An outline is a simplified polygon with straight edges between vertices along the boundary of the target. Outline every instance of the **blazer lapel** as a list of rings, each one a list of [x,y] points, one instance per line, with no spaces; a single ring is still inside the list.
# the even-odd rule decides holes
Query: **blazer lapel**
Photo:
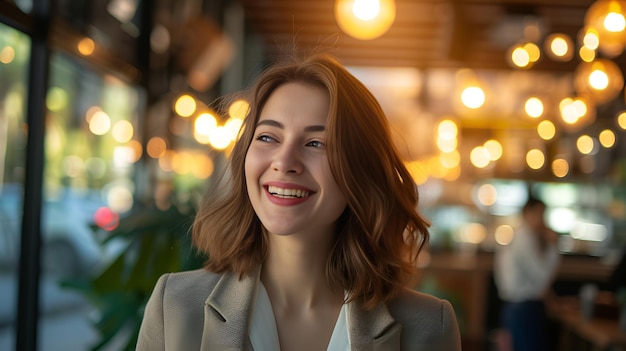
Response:
[[[401,343],[400,339],[402,327],[391,315],[385,304],[380,304],[372,310],[368,311],[364,309],[356,302],[352,302],[347,305],[350,342],[352,351],[395,351],[400,349]]]
[[[204,309],[204,324],[201,347],[201,351],[244,350],[249,348],[248,334],[247,330],[260,272],[259,268],[255,273],[245,276],[240,280],[237,275],[230,272],[224,273],[211,292],[205,302]],[[356,302],[350,302],[347,307],[349,332],[351,347],[352,351],[395,351],[400,349],[400,339],[402,326],[393,318],[385,304],[380,304],[375,308],[368,311],[364,309]]]
[[[248,336],[247,329],[252,305],[256,292],[259,271],[244,277],[240,280],[237,275],[230,272],[224,273],[206,300],[204,308],[204,326],[201,347],[201,351],[226,350],[244,350],[248,344]]]

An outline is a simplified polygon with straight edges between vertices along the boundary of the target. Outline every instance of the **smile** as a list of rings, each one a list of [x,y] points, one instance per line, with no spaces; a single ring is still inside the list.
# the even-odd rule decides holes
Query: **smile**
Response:
[[[310,193],[309,191],[301,189],[286,189],[275,186],[268,186],[268,191],[271,195],[282,198],[302,198],[307,197]]]

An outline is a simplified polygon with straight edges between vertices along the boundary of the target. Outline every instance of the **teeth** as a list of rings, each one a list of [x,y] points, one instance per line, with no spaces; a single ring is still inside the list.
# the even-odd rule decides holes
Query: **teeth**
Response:
[[[287,198],[290,197],[300,198],[305,197],[309,195],[309,192],[305,190],[297,189],[287,189],[281,188],[274,186],[268,186],[268,192],[273,195],[279,197]]]

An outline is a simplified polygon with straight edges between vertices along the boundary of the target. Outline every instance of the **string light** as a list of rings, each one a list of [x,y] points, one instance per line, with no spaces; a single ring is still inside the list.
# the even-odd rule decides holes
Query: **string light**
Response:
[[[386,33],[394,22],[396,13],[395,0],[336,0],[334,11],[336,21],[343,32],[357,39],[364,40],[371,40],[379,37]]]

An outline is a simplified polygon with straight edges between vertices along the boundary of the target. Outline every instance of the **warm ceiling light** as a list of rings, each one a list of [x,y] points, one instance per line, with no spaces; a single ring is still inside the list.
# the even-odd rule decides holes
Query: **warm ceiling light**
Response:
[[[87,37],[80,40],[77,45],[77,49],[80,54],[84,56],[90,56],[95,50],[95,44],[93,40]]]
[[[582,61],[587,62],[591,62],[596,58],[596,54],[595,50],[591,49],[590,48],[586,46],[582,46],[579,50],[579,56]]]
[[[552,171],[555,176],[561,178],[565,177],[569,172],[569,164],[566,160],[561,158],[556,158],[552,163]]]
[[[217,120],[214,114],[206,112],[197,116],[194,122],[194,137],[199,143],[204,144],[208,144],[210,141],[210,136],[214,131],[217,127]]]
[[[538,124],[537,129],[538,135],[544,140],[550,140],[554,137],[556,133],[556,129],[554,124],[551,121],[547,120],[543,120]]]
[[[556,33],[547,37],[545,42],[545,46],[546,51],[550,57],[554,60],[561,61],[569,61],[573,56],[574,47],[572,39],[568,35],[560,33]]]
[[[544,110],[543,102],[538,98],[536,97],[530,97],[525,103],[525,111],[527,115],[533,118],[537,118],[541,116],[543,114]]]
[[[591,62],[583,62],[576,68],[575,79],[576,90],[578,94],[589,96],[595,103],[600,104],[607,102],[617,97],[624,86],[624,81],[622,73],[619,67],[613,61],[606,59],[598,59]]]
[[[560,114],[562,119],[565,123],[567,125],[578,128],[591,123],[595,120],[595,105],[589,100],[581,96],[573,98],[566,98],[562,100],[559,105]]]
[[[533,63],[538,61],[541,55],[539,47],[534,43],[533,42],[529,42],[529,43],[524,44],[523,48],[528,52],[530,61],[531,62]]]
[[[620,55],[626,43],[626,20],[625,16],[626,10],[626,1],[616,0],[604,0],[600,1],[595,1],[588,10],[585,16],[585,26],[597,30],[599,41],[599,49],[609,56],[615,56]]]
[[[187,94],[184,94],[177,98],[174,105],[174,109],[176,113],[182,117],[188,117],[192,115],[196,111],[197,105],[195,99],[191,96]]]
[[[369,40],[377,38],[381,36],[387,32],[395,20],[396,9],[394,0],[336,0],[334,12],[336,21],[343,32],[357,39],[364,40]]]
[[[485,142],[483,146],[488,151],[489,155],[491,161],[496,161],[500,159],[502,157],[503,151],[502,145],[498,141],[494,139],[490,139]]]
[[[458,128],[457,124],[453,121],[449,119],[444,119],[438,123],[437,130],[437,140],[436,142],[439,149],[443,152],[451,152],[457,149],[458,141]]]
[[[597,31],[593,28],[585,28],[583,31],[583,35],[582,42],[583,46],[593,50],[596,50],[599,46],[599,36]]]
[[[478,168],[485,168],[491,161],[491,157],[488,150],[483,146],[477,146],[471,150],[470,155],[470,160],[473,165]]]
[[[438,134],[438,138],[444,139],[447,140],[455,139],[457,137],[458,131],[458,127],[454,121],[447,119],[445,119],[440,122],[439,122],[437,130]]]
[[[594,89],[599,90],[603,90],[607,88],[609,84],[609,78],[607,74],[607,73],[602,70],[597,69],[590,73],[588,80],[589,81],[589,85]]]
[[[606,130],[601,131],[598,138],[600,142],[601,145],[606,148],[610,148],[614,146],[616,141],[616,137],[614,132],[613,131],[609,129],[604,129]]]
[[[249,111],[250,105],[249,107],[249,103],[245,100],[241,99],[237,99],[229,105],[228,110],[228,114],[231,118],[235,118],[243,120],[246,116]]]
[[[450,139],[446,139],[439,137],[438,137],[436,142],[438,147],[440,151],[445,152],[450,152],[455,151],[458,145],[458,141],[456,138]]]
[[[232,141],[236,141],[239,135],[239,132],[243,124],[243,120],[238,118],[229,118],[224,125],[224,126]]]
[[[227,148],[230,144],[232,140],[232,137],[225,126],[217,126],[209,136],[209,142],[212,147],[218,150],[223,150]]]
[[[485,95],[484,91],[479,87],[475,86],[471,86],[466,88],[462,91],[461,98],[462,103],[468,108],[475,109],[480,108],[484,104],[485,100]]]
[[[537,170],[543,167],[543,166],[545,162],[545,156],[543,152],[541,150],[537,149],[532,149],[527,152],[526,157],[526,162],[528,166],[532,169]]]
[[[617,117],[617,122],[620,128],[624,130],[626,130],[626,111],[624,111],[620,113],[619,114]]]
[[[529,68],[531,61],[530,54],[527,49],[520,45],[518,45],[513,47],[509,55],[512,63],[517,67],[522,68]]]
[[[610,12],[604,19],[603,23],[604,27],[610,32],[616,33],[617,32],[623,32],[626,27],[626,21],[622,13]]]
[[[538,61],[541,55],[539,47],[535,43],[531,42],[529,42],[522,44],[518,44],[510,48],[507,55],[510,61],[515,67],[524,68],[530,68],[534,63]]]
[[[578,150],[581,154],[588,155],[594,153],[595,145],[596,147],[595,142],[593,138],[588,135],[582,135],[577,139],[576,144]]]

